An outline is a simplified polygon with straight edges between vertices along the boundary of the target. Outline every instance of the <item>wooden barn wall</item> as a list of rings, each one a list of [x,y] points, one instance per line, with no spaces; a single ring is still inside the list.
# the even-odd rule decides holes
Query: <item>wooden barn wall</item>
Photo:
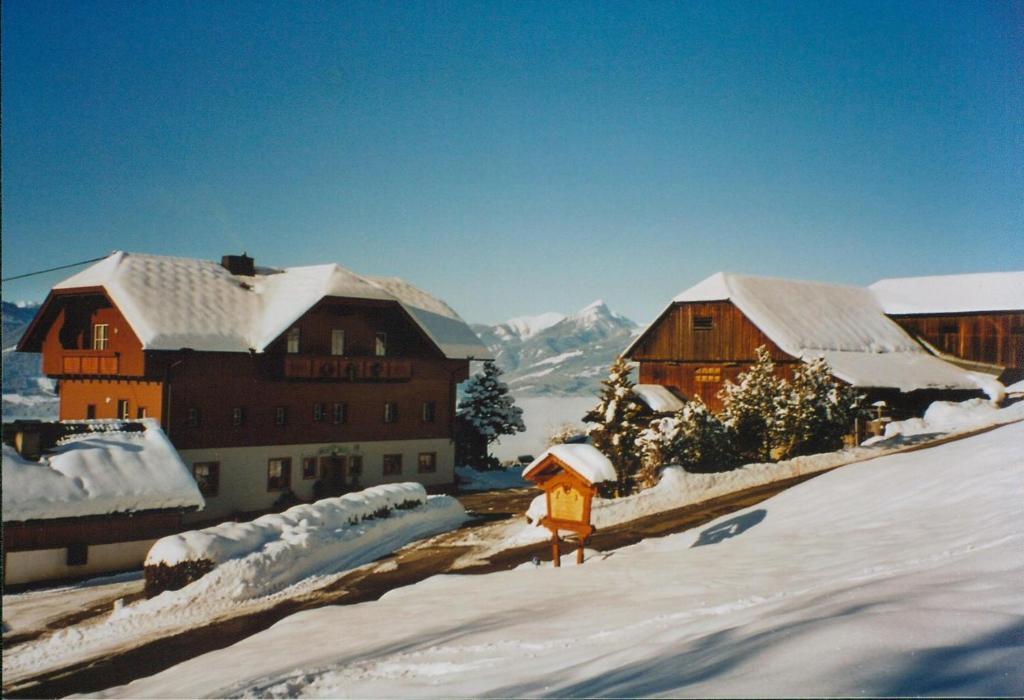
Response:
[[[755,360],[757,347],[765,344],[774,360],[783,361],[792,359],[751,322],[729,301],[682,303],[673,305],[651,328],[630,354],[630,359],[638,361],[653,360],[734,362],[751,362]],[[695,317],[711,318],[711,330],[694,330],[693,325]]]
[[[182,518],[180,510],[168,511],[145,511],[137,513],[53,519],[3,523],[3,545],[5,551],[18,551],[64,547],[75,544],[103,544],[157,538],[180,531]]]
[[[911,334],[922,338],[942,351],[964,359],[999,365],[1012,369],[1024,369],[1024,312],[1000,312],[1002,313],[893,316],[894,320]]]
[[[717,396],[725,381],[737,382],[738,375],[746,371],[751,367],[751,363],[679,362],[640,362],[639,383],[658,384],[672,388],[680,395],[688,399],[699,398],[713,411],[721,410],[723,404]],[[776,362],[776,374],[788,380],[792,379],[794,369],[800,362],[790,361]]]
[[[118,414],[118,403],[123,400],[128,402],[128,418],[133,419],[139,417],[139,409],[145,409],[145,416],[160,420],[162,416],[163,386],[161,382],[124,379],[74,379],[62,379],[60,385],[60,403],[59,416],[60,420],[79,420],[87,417],[89,404],[95,407],[95,419],[110,419],[121,418]]]

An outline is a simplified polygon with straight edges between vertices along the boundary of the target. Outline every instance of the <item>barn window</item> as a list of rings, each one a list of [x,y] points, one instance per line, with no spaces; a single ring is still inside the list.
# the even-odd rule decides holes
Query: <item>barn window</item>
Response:
[[[136,411],[137,419],[142,419],[148,417],[148,409],[143,406],[139,406]]]
[[[325,416],[324,405],[325,404],[317,402],[318,403],[314,403],[313,410],[313,420],[316,422],[320,422],[324,421]]]
[[[384,332],[377,332],[375,338],[375,355],[379,357],[387,356],[387,334]]]
[[[300,352],[300,328],[296,326],[289,329],[287,336],[287,353],[292,354],[296,354]]]
[[[317,475],[317,457],[304,457],[302,463],[302,478],[305,480],[314,479]]]
[[[194,407],[189,407],[187,410],[187,423],[188,427],[198,427],[200,424],[200,412],[198,408]]]
[[[94,324],[93,329],[93,350],[107,350],[109,345],[109,328],[108,324]]]
[[[436,472],[437,456],[433,451],[429,453],[419,453],[418,458],[418,473],[432,473]]]
[[[275,408],[275,424],[279,426],[283,426],[287,424],[287,411],[286,407],[279,406]]]
[[[273,458],[268,461],[267,491],[283,491],[290,488],[290,478],[291,458]]]
[[[384,475],[400,475],[402,472],[402,454],[387,454],[383,456],[382,469]]]
[[[117,402],[117,415],[119,419],[123,420],[127,420],[130,418],[129,411],[129,403],[127,399],[119,399]]]
[[[701,367],[696,369],[695,374],[695,381],[699,383],[714,382],[720,382],[722,377],[720,367]]]
[[[96,419],[96,404],[87,404],[86,409],[86,419],[91,420]]]
[[[205,497],[214,497],[218,495],[219,489],[219,462],[198,462],[193,464],[193,475],[201,494]]]
[[[232,407],[232,425],[235,427],[239,427],[245,424],[245,411],[243,407]]]
[[[338,402],[333,404],[333,420],[334,424],[342,424],[347,423],[347,402]]]
[[[425,401],[422,406],[422,421],[424,422],[431,423],[435,421],[436,417],[436,401]]]
[[[333,329],[331,333],[331,354],[338,356],[344,355],[345,349],[345,331],[342,329]]]
[[[81,566],[87,564],[88,560],[88,545],[84,543],[76,543],[68,546],[66,550],[66,564],[69,566]]]
[[[398,403],[389,401],[384,403],[384,423],[395,423],[398,419]]]
[[[713,326],[713,318],[710,316],[694,316],[692,320],[692,326],[693,330],[702,331],[712,330]]]

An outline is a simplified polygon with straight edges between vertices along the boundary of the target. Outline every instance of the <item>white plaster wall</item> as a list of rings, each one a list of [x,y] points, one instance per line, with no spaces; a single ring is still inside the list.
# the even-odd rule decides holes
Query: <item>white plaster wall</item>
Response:
[[[383,483],[415,481],[428,486],[454,483],[454,444],[449,438],[352,443],[331,443],[180,450],[181,458],[190,469],[195,462],[219,462],[220,468],[218,496],[204,496],[206,503],[205,509],[184,515],[185,522],[197,522],[239,511],[252,511],[270,508],[280,495],[279,491],[267,491],[267,462],[273,458],[291,458],[291,488],[300,499],[312,499],[314,479],[302,479],[302,458],[332,455],[362,455],[363,468],[360,484],[363,488]],[[385,476],[381,472],[384,454],[403,454],[402,474]],[[418,455],[422,452],[436,452],[438,469],[433,473],[418,473]]]
[[[4,570],[4,584],[9,585],[109,573],[134,569],[141,569],[146,555],[156,539],[143,540],[88,546],[87,564],[69,567],[66,563],[66,548],[7,552]]]

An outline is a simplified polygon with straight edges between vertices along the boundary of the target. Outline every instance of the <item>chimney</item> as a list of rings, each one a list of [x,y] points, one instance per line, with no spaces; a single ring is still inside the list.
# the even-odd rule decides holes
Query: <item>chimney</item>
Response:
[[[255,274],[254,265],[254,259],[248,256],[244,251],[242,255],[226,255],[222,256],[221,265],[233,275],[252,276]]]

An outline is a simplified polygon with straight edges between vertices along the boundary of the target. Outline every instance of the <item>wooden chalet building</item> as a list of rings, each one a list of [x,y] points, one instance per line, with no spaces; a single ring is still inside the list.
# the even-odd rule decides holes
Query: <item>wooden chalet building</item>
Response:
[[[871,285],[884,311],[909,333],[942,357],[967,368],[998,374],[1000,381],[1008,385],[1024,379],[1024,271],[885,279]]]
[[[414,480],[439,489],[454,483],[453,437],[456,385],[468,377],[470,359],[488,359],[488,352],[465,322],[446,304],[397,278],[363,277],[334,264],[280,269],[257,268],[248,256],[225,256],[221,262],[117,252],[55,286],[19,344],[20,351],[42,352],[43,373],[59,381],[60,419],[152,417],[158,419],[199,482],[207,503],[204,517],[268,509],[290,492],[303,499],[386,482]]]
[[[718,394],[726,380],[734,381],[756,361],[756,348],[766,346],[780,376],[790,379],[796,366],[805,359],[824,356],[837,379],[864,390],[869,402],[884,399],[899,412],[917,412],[937,398],[958,400],[981,395],[978,385],[986,380],[933,356],[884,314],[871,291],[856,287],[724,273],[717,273],[675,297],[654,323],[626,349],[623,356],[639,363],[639,383],[665,386],[685,398],[699,397],[714,411],[722,408]]]

